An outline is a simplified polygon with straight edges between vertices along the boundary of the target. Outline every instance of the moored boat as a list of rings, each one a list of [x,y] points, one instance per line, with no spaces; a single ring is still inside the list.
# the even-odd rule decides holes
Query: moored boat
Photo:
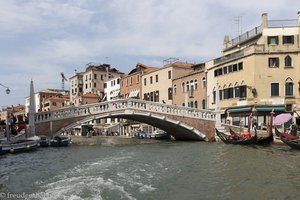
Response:
[[[294,149],[296,149],[300,150],[300,138],[287,133],[282,133],[278,130],[277,129],[276,127],[275,129],[276,133],[280,136],[281,141],[285,144]]]
[[[5,153],[20,153],[25,152],[32,151],[37,149],[39,145],[38,141],[34,140],[26,139],[22,139],[24,140],[18,140],[14,142],[8,141],[2,143],[2,152]]]
[[[48,136],[40,136],[40,143],[39,141],[40,147],[49,147],[50,145],[50,140],[46,137]]]
[[[154,131],[152,135],[154,139],[161,140],[166,140],[171,139],[171,135],[166,132],[162,130],[158,130]]]
[[[257,135],[255,131],[255,135],[247,138],[245,137],[234,137],[233,135],[229,135],[222,132],[215,128],[217,136],[225,143],[227,144],[231,144],[248,145],[255,144],[257,141]]]
[[[52,139],[50,141],[50,145],[53,147],[60,147],[67,146],[69,145],[71,141],[69,137],[65,136],[58,135],[56,136]]]

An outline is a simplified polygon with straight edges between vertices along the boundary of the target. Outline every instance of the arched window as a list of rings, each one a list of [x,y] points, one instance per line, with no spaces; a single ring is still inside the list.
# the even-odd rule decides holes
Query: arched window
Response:
[[[203,88],[206,87],[206,78],[204,76],[202,79],[202,86]]]
[[[173,88],[174,92],[173,90],[174,95],[176,95],[177,89],[177,88],[176,84],[174,84]]]
[[[185,83],[183,81],[182,86],[182,92],[185,92]]]
[[[206,109],[206,102],[204,98],[202,101],[202,109]]]
[[[196,80],[194,80],[194,89],[197,90],[198,86],[198,81]]]
[[[194,103],[194,107],[197,108],[198,108],[198,103],[197,99]]]
[[[292,67],[292,59],[289,55],[285,57],[285,67]]]
[[[190,107],[193,108],[194,105],[192,100],[190,103]]]
[[[191,89],[190,88],[189,86],[190,86],[188,81],[187,83],[186,81],[186,90],[187,92]]]
[[[293,96],[293,86],[294,84],[292,79],[291,78],[287,78],[285,82],[285,96]]]

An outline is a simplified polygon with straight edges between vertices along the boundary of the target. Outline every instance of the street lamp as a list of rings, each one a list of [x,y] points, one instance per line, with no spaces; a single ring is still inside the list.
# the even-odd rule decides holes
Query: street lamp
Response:
[[[6,94],[10,94],[10,89],[6,86],[0,83],[0,85],[5,88],[6,88],[5,92],[6,90]]]
[[[9,140],[10,134],[9,126],[9,122],[7,121],[9,121],[8,114],[8,110],[7,108],[6,121],[6,134],[7,140]],[[1,86],[7,89],[5,90],[7,95],[10,94],[10,89],[6,86],[0,83]]]

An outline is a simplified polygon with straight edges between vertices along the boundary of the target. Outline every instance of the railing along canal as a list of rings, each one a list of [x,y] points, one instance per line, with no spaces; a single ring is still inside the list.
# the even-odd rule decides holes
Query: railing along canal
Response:
[[[91,104],[81,105],[77,107],[73,106],[63,109],[51,111],[41,112],[35,114],[35,123],[39,123],[43,122],[59,120],[70,118],[83,116],[87,116],[107,113],[120,112],[120,111],[125,112],[125,110],[130,110],[154,113],[161,114],[165,114],[179,116],[194,118],[204,119],[211,120],[215,120],[215,112],[208,110],[203,110],[194,108],[190,108],[179,106],[170,105],[134,99],[123,99],[114,101]]]

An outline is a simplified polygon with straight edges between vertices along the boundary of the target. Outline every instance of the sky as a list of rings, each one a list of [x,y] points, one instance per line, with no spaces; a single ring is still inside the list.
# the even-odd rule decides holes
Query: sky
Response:
[[[163,60],[173,57],[185,62],[202,63],[221,56],[223,41],[225,35],[233,38],[260,25],[262,13],[268,13],[268,20],[297,19],[297,13],[300,9],[300,1],[294,0],[210,0],[0,0],[0,83],[8,87],[12,91],[7,96],[4,88],[0,86],[0,109],[6,106],[21,104],[25,104],[25,98],[29,96],[30,80],[34,82],[35,92],[50,88],[61,89],[61,71],[68,78],[74,75],[74,71],[81,72],[85,70],[88,63],[109,64],[124,73],[129,73],[139,62],[149,66],[161,67],[165,64]],[[70,88],[67,81],[64,88]]]

